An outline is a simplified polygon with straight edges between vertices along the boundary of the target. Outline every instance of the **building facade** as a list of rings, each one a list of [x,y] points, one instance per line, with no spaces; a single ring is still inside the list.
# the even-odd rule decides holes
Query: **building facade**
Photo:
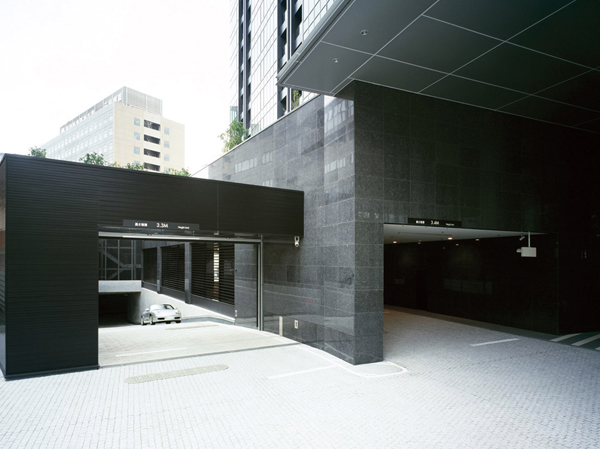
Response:
[[[143,166],[145,170],[167,173],[172,169],[179,170],[185,167],[185,126],[162,116],[162,100],[131,89],[127,87],[123,87],[62,126],[59,135],[42,146],[47,152],[47,157],[61,160],[78,161],[88,153],[97,153],[102,155],[109,164],[116,163],[122,166],[129,164]]]
[[[291,89],[277,86],[277,73],[286,63],[303,41],[304,37],[309,34],[335,0],[231,0],[230,27],[231,31],[230,40],[230,69],[231,110],[237,113],[233,118],[243,122],[253,134],[268,126],[303,102],[308,100],[315,95],[296,89]]]
[[[289,2],[234,2],[232,15],[234,52],[232,59],[236,104],[247,127],[256,126],[253,136],[209,166],[208,178],[305,191],[305,232],[299,248],[270,242],[265,246],[264,311],[265,328],[330,352],[352,363],[376,362],[383,358],[384,303],[553,334],[593,331],[600,328],[597,273],[600,268],[600,197],[594,180],[600,167],[600,104],[597,96],[599,56],[594,41],[600,3],[586,0],[547,2],[540,0],[526,2],[339,0],[325,3]],[[253,103],[265,88],[251,83],[255,75],[263,84],[272,74],[252,64],[265,52],[272,52],[266,67],[278,67],[276,88],[267,83],[267,101]],[[274,107],[268,122],[259,119],[264,104]],[[294,110],[294,91],[302,92],[303,106]],[[314,5],[321,20],[308,23]],[[271,28],[262,25],[263,15]]]

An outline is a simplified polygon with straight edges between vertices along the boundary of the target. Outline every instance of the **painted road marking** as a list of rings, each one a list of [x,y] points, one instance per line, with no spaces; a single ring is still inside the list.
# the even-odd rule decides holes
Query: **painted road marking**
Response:
[[[563,340],[565,340],[578,335],[582,335],[579,333],[574,333],[576,334],[571,334],[562,336],[551,340],[549,341],[553,342],[559,342]]]
[[[333,368],[337,368],[337,366],[333,365],[329,365],[331,366],[326,366],[312,369],[294,372],[278,375],[268,377],[268,379],[275,379],[287,377],[297,375],[313,372],[330,369]]]
[[[508,339],[496,341],[481,343],[475,344],[471,344],[472,347],[488,345],[493,344],[508,342],[520,340],[518,338],[514,338],[512,339]]]
[[[133,353],[119,354],[115,356],[117,357],[121,357],[132,356],[149,354],[173,351],[178,351],[188,349],[185,347],[181,348],[175,348],[156,350]]]
[[[600,334],[593,336],[588,338],[572,344],[572,346],[581,346],[585,344],[595,340],[600,339]]]

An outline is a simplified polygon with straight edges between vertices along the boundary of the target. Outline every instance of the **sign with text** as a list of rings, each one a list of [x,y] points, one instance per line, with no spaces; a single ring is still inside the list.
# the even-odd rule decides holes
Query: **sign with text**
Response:
[[[199,231],[199,225],[197,224],[178,223],[166,222],[155,221],[137,220],[123,220],[123,227],[146,229],[174,230],[179,231],[189,231],[187,230],[195,231]]]
[[[408,218],[408,224],[415,225],[427,226],[442,227],[461,227],[462,222],[458,221],[442,220],[435,219],[417,218]]]

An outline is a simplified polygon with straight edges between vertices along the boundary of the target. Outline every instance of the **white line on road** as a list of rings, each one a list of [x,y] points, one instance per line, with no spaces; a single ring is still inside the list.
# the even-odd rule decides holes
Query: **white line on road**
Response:
[[[175,351],[184,350],[188,348],[184,347],[182,348],[174,348],[157,350],[142,352],[133,353],[119,354],[115,356],[118,357],[122,357],[131,356],[142,355],[147,354],[164,352]]]
[[[312,369],[294,372],[278,375],[268,377],[268,379],[276,379],[291,376],[308,373],[318,371],[334,368],[338,367],[334,365],[330,365],[330,366],[321,367]]]
[[[566,339],[579,335],[581,334],[579,333],[574,333],[576,334],[571,334],[562,336],[551,340],[549,341],[553,342],[559,342]]]
[[[572,346],[581,346],[585,344],[595,340],[600,339],[600,334],[593,336],[588,338],[572,344]]]
[[[512,339],[508,339],[496,341],[481,343],[475,344],[471,344],[472,347],[479,346],[494,344],[508,342],[520,340],[518,338],[514,338]]]

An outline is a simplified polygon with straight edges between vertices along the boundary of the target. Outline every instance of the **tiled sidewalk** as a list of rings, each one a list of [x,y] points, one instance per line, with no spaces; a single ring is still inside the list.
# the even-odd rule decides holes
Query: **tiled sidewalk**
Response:
[[[269,447],[292,448],[597,448],[600,440],[600,353],[397,311],[386,311],[385,363],[354,367],[320,351],[299,344],[106,368],[100,370],[12,381],[0,381],[0,448],[10,448],[262,448]],[[165,379],[130,383],[132,378],[147,375]]]

